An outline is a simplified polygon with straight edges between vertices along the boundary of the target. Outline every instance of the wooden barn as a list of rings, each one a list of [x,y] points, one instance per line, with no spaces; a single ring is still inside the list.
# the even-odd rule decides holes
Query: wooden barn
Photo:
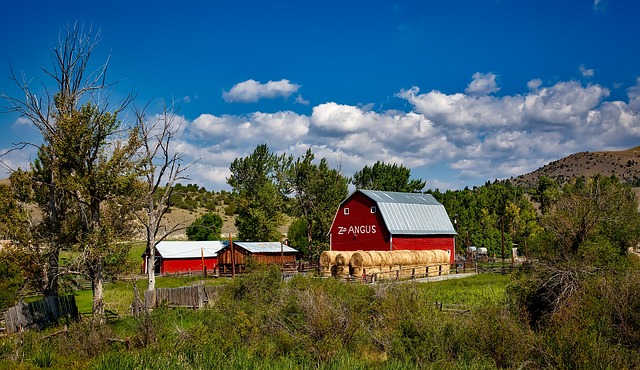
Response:
[[[268,264],[273,264],[284,265],[284,269],[295,269],[297,255],[298,251],[281,242],[238,242],[234,241],[231,245],[227,245],[219,252],[218,257],[219,268],[221,273],[230,273],[235,264],[235,272],[243,272],[250,259],[254,262]]]
[[[205,266],[207,271],[213,272],[218,263],[218,252],[229,243],[222,241],[162,241],[156,245],[156,258],[155,271],[160,274],[173,273],[185,273],[190,272],[203,271]],[[143,256],[143,271],[146,271],[148,257],[146,253]]]
[[[456,232],[443,205],[435,200],[431,194],[389,192],[365,190],[356,190],[341,203],[335,217],[330,230],[330,251],[359,251],[428,250],[447,250],[450,256],[450,263],[454,263],[455,245],[455,238]]]

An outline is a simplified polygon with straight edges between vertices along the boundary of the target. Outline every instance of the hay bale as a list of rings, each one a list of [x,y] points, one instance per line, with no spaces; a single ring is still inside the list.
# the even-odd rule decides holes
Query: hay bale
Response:
[[[336,272],[335,276],[342,277],[344,277],[349,276],[350,272],[350,270],[349,266],[346,266],[336,265]]]
[[[352,267],[351,270],[351,275],[357,277],[362,276],[363,272],[361,267]]]
[[[383,259],[381,255],[381,252],[375,251],[369,251],[368,253],[371,260],[371,262],[370,266],[378,266],[382,265]]]
[[[367,267],[369,268],[364,268],[363,271],[364,274],[369,275],[376,273],[380,273],[381,271],[379,267]]]
[[[426,265],[428,265],[436,262],[436,256],[437,258],[435,251],[431,250],[427,250],[423,251],[424,256],[424,260],[423,264]]]
[[[406,250],[400,250],[402,251],[397,251],[398,256],[397,257],[397,264],[401,266],[407,266],[412,265],[413,258],[411,252]],[[394,263],[396,263],[396,260],[394,256]]]
[[[448,264],[450,260],[449,255],[449,253],[445,250],[436,250],[432,251],[435,253],[435,258],[436,258],[434,262],[443,264],[446,263]]]
[[[411,265],[415,265],[416,266],[421,264],[421,251],[410,251],[411,259]]]
[[[395,251],[390,251],[389,254],[391,258],[391,265],[396,265],[396,266],[401,264],[402,256],[402,255],[401,251],[393,250]]]
[[[335,257],[341,252],[333,251],[323,251],[320,256],[319,262],[321,267],[330,267],[330,266],[335,264]]]
[[[393,265],[393,260],[392,255],[390,251],[380,251],[379,253],[382,259],[381,267],[382,266],[383,266],[387,267]]]
[[[351,257],[351,265],[354,267],[367,267],[372,266],[372,261],[370,253],[366,251],[357,251],[359,252],[354,252],[352,256]]]
[[[352,256],[355,252],[344,251],[340,251],[335,257],[335,264],[339,266],[347,266],[350,264],[350,260]]]

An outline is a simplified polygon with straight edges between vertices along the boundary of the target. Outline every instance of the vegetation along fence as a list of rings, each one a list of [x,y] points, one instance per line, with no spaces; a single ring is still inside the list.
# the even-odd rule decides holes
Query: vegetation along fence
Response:
[[[214,301],[219,294],[222,288],[221,286],[212,286],[197,285],[177,288],[159,288],[154,291],[144,291],[144,303],[146,308],[154,308],[162,305],[166,305],[170,307],[179,307],[200,308]]]
[[[65,296],[51,296],[29,303],[22,302],[6,311],[4,315],[7,334],[36,328],[41,329],[63,318],[78,319],[78,309],[73,295],[67,295]]]

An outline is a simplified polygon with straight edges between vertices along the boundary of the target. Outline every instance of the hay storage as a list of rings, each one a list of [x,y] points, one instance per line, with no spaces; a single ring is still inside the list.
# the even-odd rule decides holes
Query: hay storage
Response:
[[[339,266],[349,266],[352,255],[358,252],[340,251],[335,257],[335,264]]]

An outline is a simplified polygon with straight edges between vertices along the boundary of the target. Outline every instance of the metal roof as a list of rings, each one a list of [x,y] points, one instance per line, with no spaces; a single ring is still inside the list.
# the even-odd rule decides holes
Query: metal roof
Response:
[[[435,235],[453,235],[457,234],[451,222],[444,206],[440,203],[431,194],[389,192],[366,190],[356,190],[361,192],[376,203],[382,217],[388,229],[391,234],[412,235],[422,235],[426,234]]]
[[[281,253],[281,242],[238,242],[234,241],[234,245],[237,245],[243,248],[252,253]],[[297,253],[298,251],[286,245],[282,245],[282,251],[289,253]]]
[[[229,243],[225,241],[162,241],[155,246],[158,253],[162,258],[167,259],[192,258],[201,258],[204,254],[204,257],[217,257],[219,251]]]

